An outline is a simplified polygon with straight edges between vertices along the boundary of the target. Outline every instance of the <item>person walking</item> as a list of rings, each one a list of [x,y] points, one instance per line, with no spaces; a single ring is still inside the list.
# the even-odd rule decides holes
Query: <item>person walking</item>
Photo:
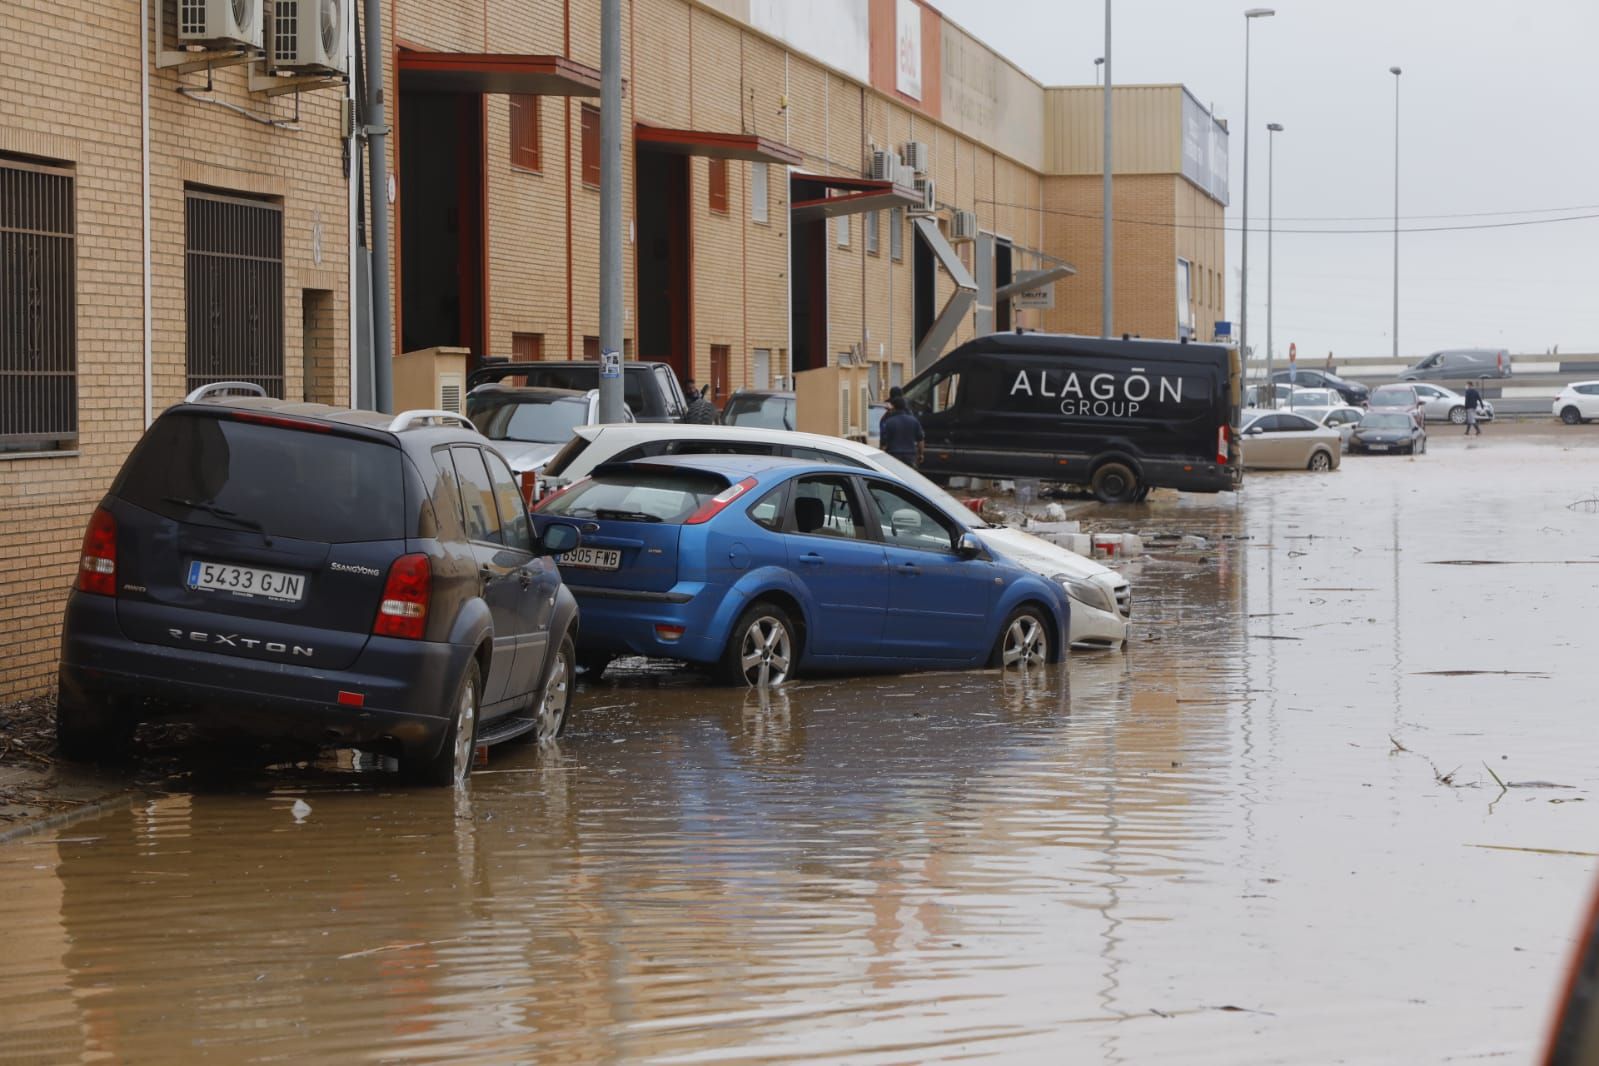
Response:
[[[880,447],[891,456],[913,467],[919,467],[924,456],[925,436],[919,420],[909,409],[903,395],[891,396],[889,413],[884,416],[879,427]]]
[[[692,398],[685,415],[685,422],[689,424],[698,424],[713,425],[719,423],[720,415],[714,403],[707,398],[710,385],[704,385],[692,394]]]
[[[1465,435],[1471,435],[1474,429],[1479,437],[1482,431],[1478,418],[1478,412],[1482,405],[1482,397],[1475,382],[1470,382],[1464,396],[1464,402],[1466,426]]]

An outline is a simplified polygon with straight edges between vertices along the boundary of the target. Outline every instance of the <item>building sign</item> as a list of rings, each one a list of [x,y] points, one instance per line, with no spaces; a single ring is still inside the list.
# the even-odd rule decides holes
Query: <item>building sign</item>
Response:
[[[1142,367],[1131,367],[1129,372],[1085,372],[1054,370],[1018,370],[1008,391],[1009,406],[1021,413],[1058,413],[1067,417],[1168,419],[1183,422],[1196,416],[1210,402],[1204,379],[1146,373]]]
[[[921,10],[915,0],[897,0],[895,55],[896,71],[896,87],[902,93],[918,100],[922,100],[922,55]]]
[[[1054,306],[1054,281],[1029,288],[1010,297],[1013,309],[1044,310],[1052,310]],[[1025,282],[1044,273],[1039,271],[1023,271],[1016,274],[1016,281]]]
[[[1228,201],[1228,164],[1227,131],[1210,113],[1185,91],[1182,98],[1182,172],[1185,177],[1220,203],[1226,205]]]

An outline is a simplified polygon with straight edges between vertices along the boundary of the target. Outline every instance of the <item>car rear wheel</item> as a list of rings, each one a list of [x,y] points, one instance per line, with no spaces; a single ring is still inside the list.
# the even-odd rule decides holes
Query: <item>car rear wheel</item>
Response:
[[[564,732],[568,720],[575,674],[575,648],[571,636],[567,634],[563,636],[550,665],[548,678],[539,696],[536,711],[537,715],[536,738],[540,743],[554,740]]]
[[[1108,462],[1095,470],[1091,479],[1091,487],[1097,499],[1104,503],[1117,503],[1132,502],[1140,486],[1137,477],[1127,465],[1119,462]]]
[[[60,755],[70,761],[118,761],[126,757],[138,724],[136,720],[111,713],[82,707],[69,700],[58,696],[56,715],[57,748]]]
[[[464,672],[449,710],[449,725],[439,751],[431,757],[417,757],[410,767],[403,767],[418,783],[440,787],[450,787],[462,785],[470,771],[473,759],[481,691],[481,673],[475,658]]]
[[[990,666],[1023,669],[1036,666],[1041,667],[1049,661],[1049,629],[1041,609],[1031,605],[1025,605],[1012,612],[1001,630],[990,659]]]
[[[1568,426],[1580,424],[1583,420],[1580,411],[1574,406],[1567,406],[1561,412],[1561,421]]]
[[[762,601],[753,605],[742,614],[734,626],[719,669],[722,680],[730,684],[742,683],[754,687],[776,686],[784,682],[793,672],[798,659],[799,646],[794,625],[785,611],[774,604]]]
[[[1315,472],[1325,472],[1331,469],[1331,459],[1328,453],[1318,449],[1310,455],[1308,470]]]

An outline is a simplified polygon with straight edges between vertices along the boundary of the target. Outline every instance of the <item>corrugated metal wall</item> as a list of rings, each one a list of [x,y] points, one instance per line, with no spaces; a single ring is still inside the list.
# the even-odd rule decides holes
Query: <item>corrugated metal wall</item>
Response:
[[[1122,86],[1114,89],[1114,172],[1128,174],[1181,172],[1182,90],[1178,85]],[[1102,173],[1103,117],[1103,91],[1094,87],[1047,88],[1045,118],[1046,173],[1069,175]]]

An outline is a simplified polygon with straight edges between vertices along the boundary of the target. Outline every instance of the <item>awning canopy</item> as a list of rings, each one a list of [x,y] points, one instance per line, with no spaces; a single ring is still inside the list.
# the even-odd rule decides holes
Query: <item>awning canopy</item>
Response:
[[[1031,271],[1009,284],[996,288],[993,294],[995,300],[1012,298],[1024,292],[1042,288],[1077,273],[1074,267],[1065,263],[1060,264],[1038,271]]]
[[[399,79],[401,89],[419,92],[517,94],[596,97],[600,95],[600,71],[562,56],[513,54],[442,52],[402,50],[398,56]]]
[[[923,202],[923,196],[916,189],[886,181],[855,177],[842,177],[813,174],[793,174],[791,184],[794,197],[791,208],[792,221],[797,223],[898,207],[919,207]]]
[[[803,158],[802,153],[786,144],[753,134],[736,134],[656,127],[640,123],[635,126],[636,147],[675,154],[786,165],[799,165]]]

